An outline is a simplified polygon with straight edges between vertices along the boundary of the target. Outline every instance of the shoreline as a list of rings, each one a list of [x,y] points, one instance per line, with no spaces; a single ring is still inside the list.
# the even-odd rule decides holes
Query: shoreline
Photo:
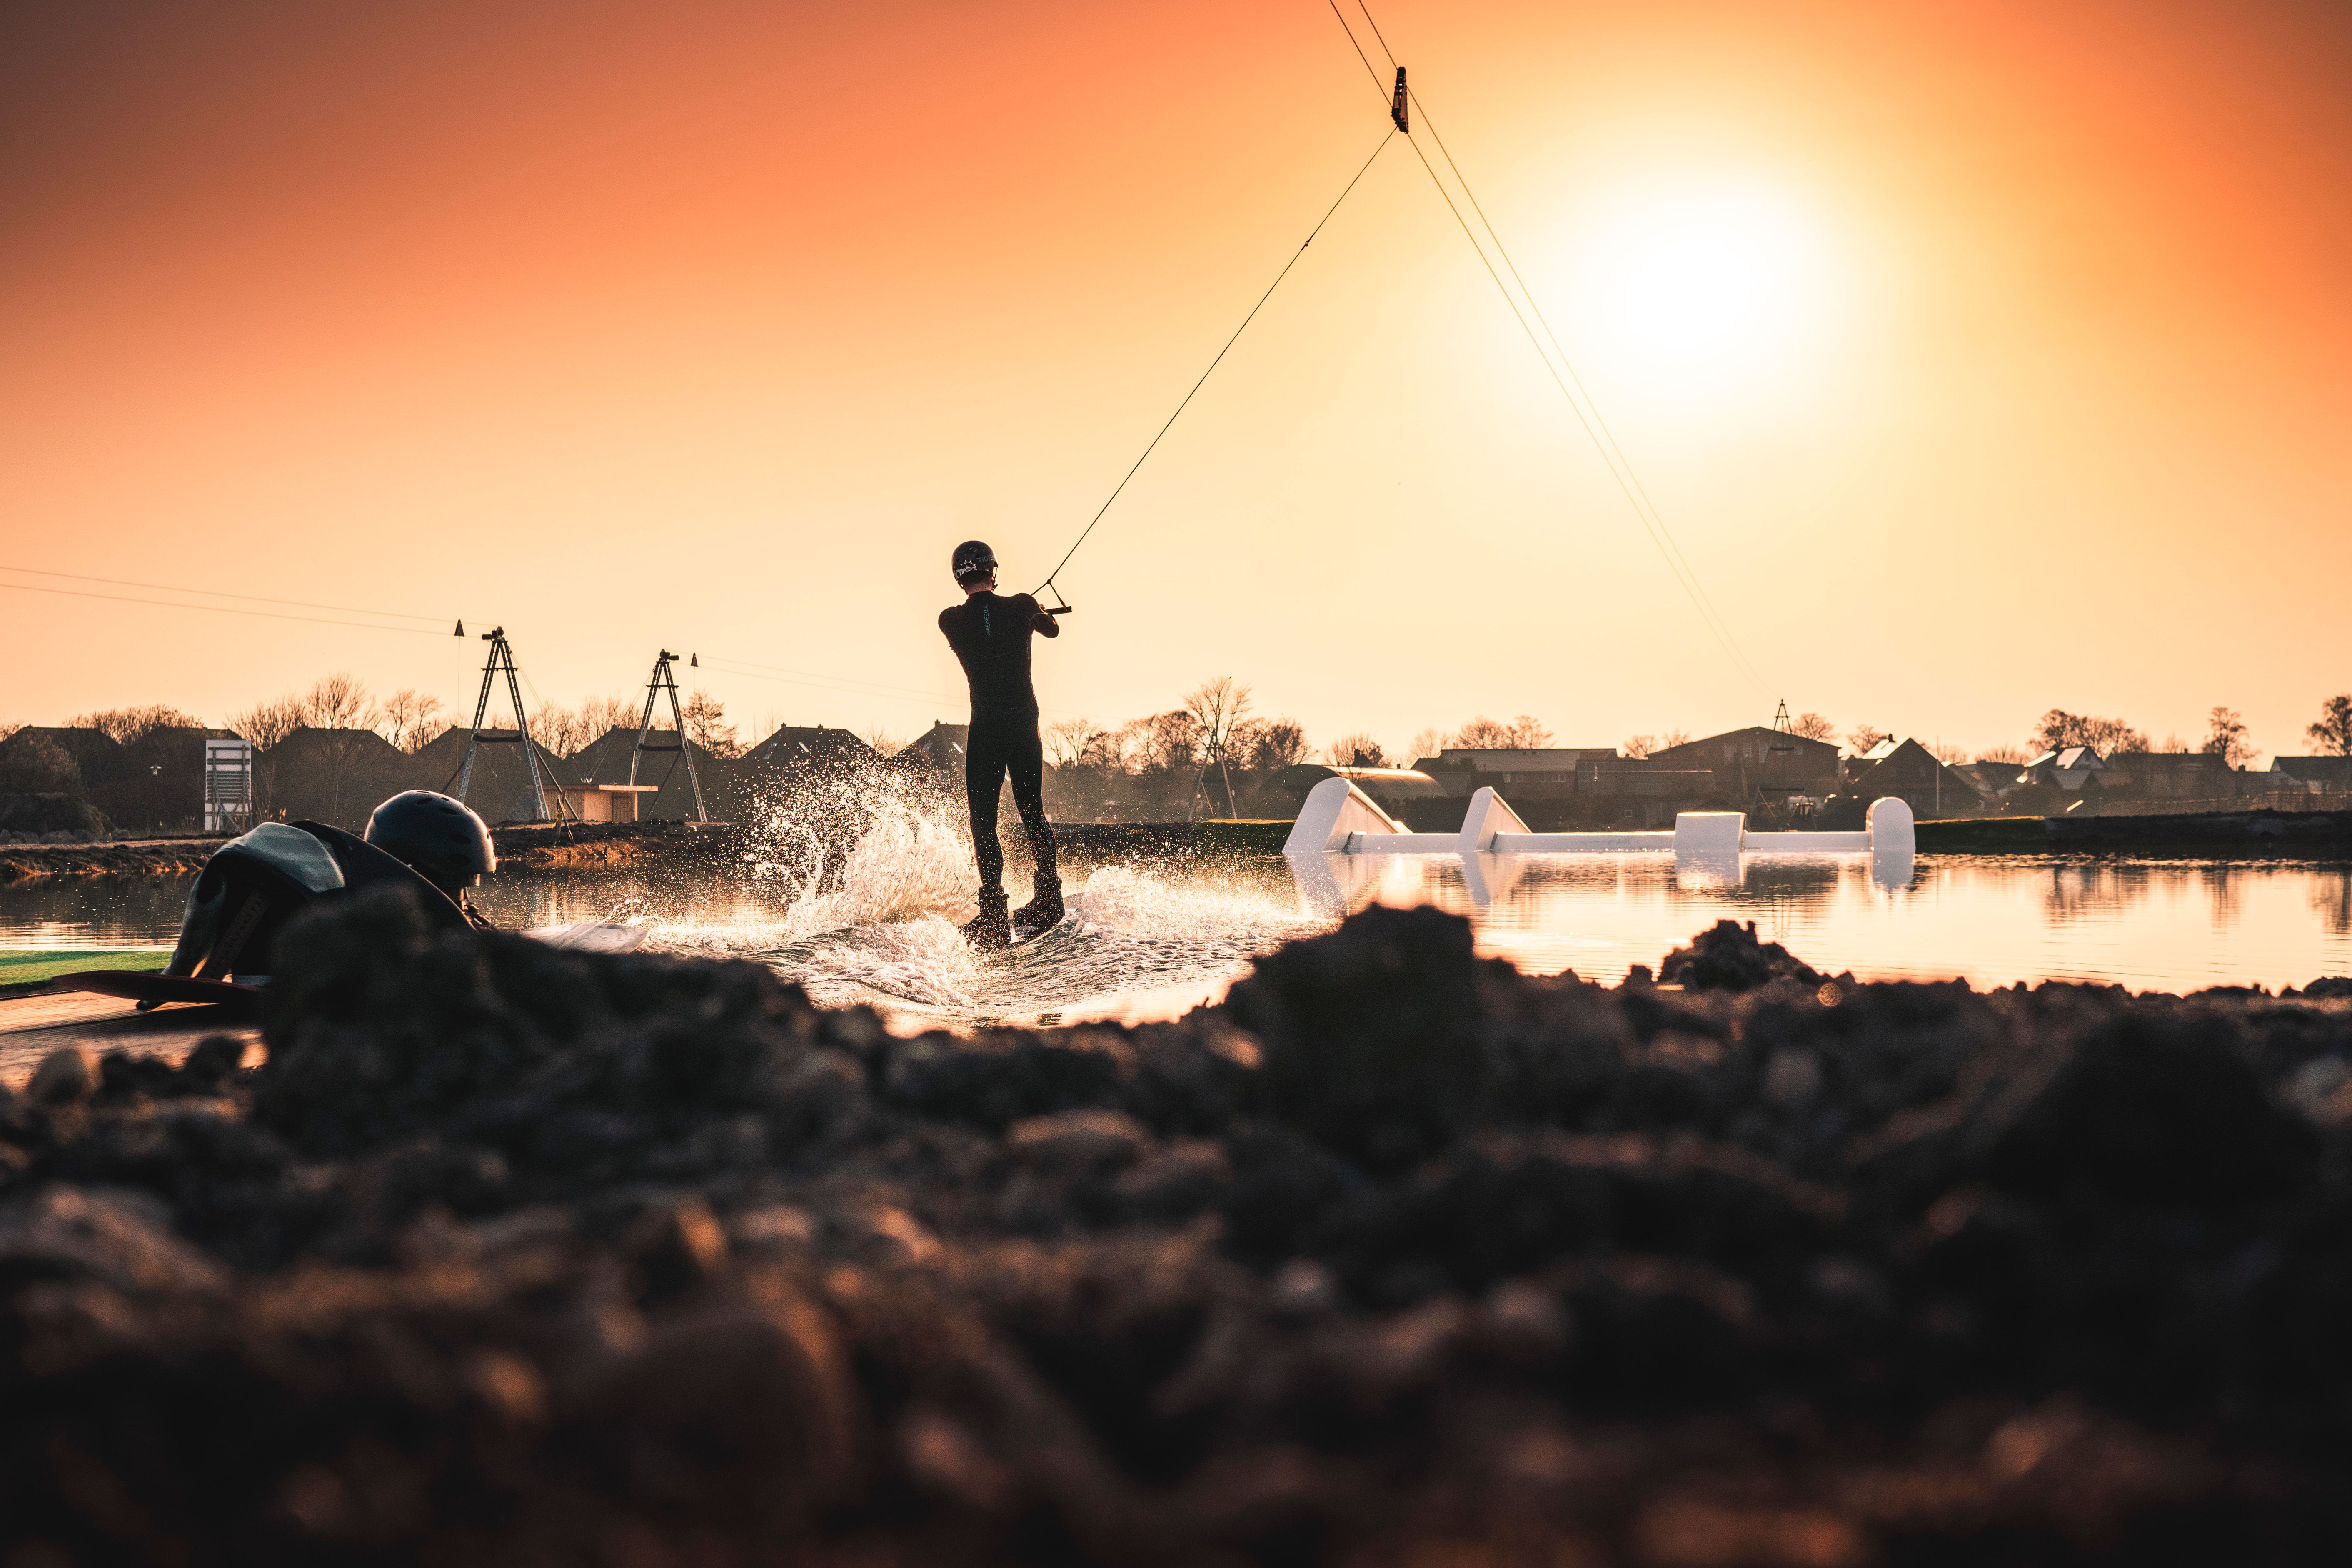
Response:
[[[2263,812],[2119,816],[1926,819],[1916,824],[1916,847],[1920,855],[2008,855],[2334,860],[2352,858],[2352,812]],[[492,830],[502,866],[533,869],[711,863],[740,856],[753,847],[753,834],[739,825],[653,822],[638,824],[508,825]],[[1291,826],[1285,821],[1207,821],[1130,824],[1055,823],[1056,849],[1074,858],[1276,856]],[[205,838],[112,843],[0,846],[0,887],[48,879],[194,875],[224,839]]]

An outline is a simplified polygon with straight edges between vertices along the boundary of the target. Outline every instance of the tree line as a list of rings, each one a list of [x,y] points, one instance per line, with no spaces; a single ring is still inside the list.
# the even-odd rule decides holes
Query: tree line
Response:
[[[1057,768],[1132,775],[1214,768],[1222,774],[1269,773],[1318,756],[1298,720],[1255,716],[1252,687],[1229,676],[1205,680],[1168,710],[1104,727],[1087,718],[1066,719],[1042,728],[1047,760]],[[233,712],[226,726],[260,750],[270,750],[299,728],[374,731],[401,752],[417,752],[454,726],[441,699],[407,688],[380,698],[350,671],[337,671],[301,689]],[[2241,712],[2218,704],[2210,710],[2206,733],[2197,744],[2173,734],[2158,741],[2122,719],[2049,709],[2032,730],[2027,745],[2001,745],[1969,753],[1960,747],[1929,745],[1941,760],[2024,763],[2039,753],[2085,745],[2101,753],[2202,752],[2241,768],[2257,753]],[[1345,731],[1319,750],[1320,759],[1338,766],[1405,766],[1451,749],[1540,749],[1553,744],[1553,731],[1529,714],[1505,721],[1477,715],[1456,729],[1424,728],[1403,754],[1392,754],[1368,731]],[[566,758],[614,729],[635,730],[644,713],[641,695],[618,693],[589,698],[574,708],[543,700],[528,714],[533,739]],[[126,747],[161,728],[205,728],[203,720],[166,704],[110,708],[73,715],[65,727],[96,729]],[[714,755],[733,758],[746,748],[722,701],[698,689],[681,700],[688,739]],[[2352,692],[2326,698],[2304,736],[2321,753],[2352,757]],[[1691,733],[1679,730],[1628,736],[1620,749],[1638,760],[1688,742]],[[1835,724],[1820,712],[1805,711],[1791,721],[1791,733],[1826,742],[1839,739]],[[1866,721],[1844,732],[1846,747],[1860,756],[1891,736]],[[866,737],[885,755],[900,744],[877,730]],[[0,740],[24,726],[0,721]],[[656,726],[667,730],[668,714],[656,710]]]

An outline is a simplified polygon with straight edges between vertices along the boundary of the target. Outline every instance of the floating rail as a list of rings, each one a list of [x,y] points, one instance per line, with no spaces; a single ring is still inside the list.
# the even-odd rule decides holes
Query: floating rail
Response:
[[[1745,857],[1868,856],[1873,880],[1890,888],[1909,884],[1916,846],[1913,814],[1906,801],[1884,796],[1869,805],[1864,829],[1851,832],[1748,831],[1744,812],[1680,812],[1671,831],[1540,834],[1530,829],[1491,786],[1479,788],[1469,798],[1463,826],[1454,833],[1410,832],[1346,777],[1334,777],[1317,784],[1303,804],[1284,847],[1305,888],[1338,894],[1339,882],[1359,883],[1371,862],[1397,857],[1457,856],[1473,897],[1483,904],[1516,879],[1512,868],[1537,856],[1655,854],[1675,856],[1677,879],[1698,885],[1738,880]]]

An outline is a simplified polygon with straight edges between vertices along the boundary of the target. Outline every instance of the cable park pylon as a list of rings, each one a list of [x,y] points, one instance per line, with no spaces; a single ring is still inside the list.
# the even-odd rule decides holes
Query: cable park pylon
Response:
[[[676,752],[681,754],[688,775],[695,822],[707,823],[709,819],[689,742],[672,667],[677,656],[664,648],[658,654],[646,688],[647,694],[637,738],[632,751],[628,784],[635,788],[643,754],[649,752]],[[675,744],[662,744],[649,742],[656,701],[666,691],[674,722]]]
[[[530,786],[534,821],[551,821],[547,804],[547,794],[539,763],[538,747],[530,736],[518,671],[510,646],[501,626],[480,637],[491,645],[467,747],[457,778],[453,794],[461,803],[467,800],[479,746],[488,743],[520,743],[523,749]],[[485,731],[485,722],[495,685],[503,673],[516,726],[512,731]],[[569,806],[558,792],[559,811],[569,816]],[[462,620],[456,635],[463,636]]]

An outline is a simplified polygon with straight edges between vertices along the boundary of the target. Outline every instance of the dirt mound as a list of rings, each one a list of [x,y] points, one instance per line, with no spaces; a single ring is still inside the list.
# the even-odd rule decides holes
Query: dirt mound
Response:
[[[1694,1564],[2339,1562],[2351,1548],[2352,1016],[2334,1002],[1829,981],[1735,926],[1700,936],[1685,991],[1533,979],[1474,955],[1461,921],[1381,909],[1265,958],[1224,1006],[1163,1026],[893,1038],[865,1011],[824,1013],[757,966],[566,953],[501,936],[434,938],[400,901],[360,899],[290,931],[258,1070],[225,1040],[174,1068],[114,1056],[0,1106],[0,1531],[23,1562],[1486,1562]]]

